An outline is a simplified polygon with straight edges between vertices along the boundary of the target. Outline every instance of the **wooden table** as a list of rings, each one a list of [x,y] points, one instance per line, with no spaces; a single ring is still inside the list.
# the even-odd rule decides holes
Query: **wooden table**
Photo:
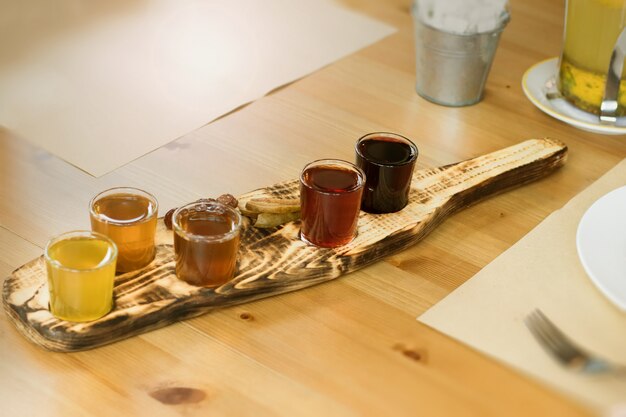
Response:
[[[414,139],[420,149],[419,167],[442,165],[493,151],[532,137],[555,137],[570,145],[570,160],[563,169],[543,180],[485,201],[454,216],[418,245],[377,264],[324,285],[215,312],[95,350],[69,354],[47,352],[30,344],[12,327],[4,313],[0,314],[0,415],[108,416],[113,415],[285,415],[572,416],[589,414],[583,407],[417,322],[415,318],[468,279],[626,155],[625,139],[580,131],[543,114],[524,97],[520,83],[524,71],[534,63],[559,54],[562,38],[563,0],[511,0],[512,19],[501,40],[482,103],[466,108],[445,108],[425,101],[414,93],[414,45],[408,0],[345,0],[346,5],[398,27],[399,33],[279,90],[112,173],[97,179],[0,129],[0,274],[5,277],[15,268],[40,254],[48,238],[63,231],[88,227],[87,203],[92,195],[110,186],[129,185],[152,191],[160,201],[162,211],[202,196],[214,196],[227,192],[238,194],[296,176],[307,161],[324,157],[353,158],[353,141],[367,132],[383,130],[402,133]]]

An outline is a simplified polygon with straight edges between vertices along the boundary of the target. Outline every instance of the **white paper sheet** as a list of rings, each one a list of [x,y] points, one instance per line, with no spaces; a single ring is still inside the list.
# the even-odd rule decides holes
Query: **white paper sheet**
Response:
[[[0,124],[91,174],[100,176],[149,152],[280,86],[299,78],[394,32],[393,28],[340,7],[329,0],[115,0],[103,3],[89,0],[29,1],[0,0]]]

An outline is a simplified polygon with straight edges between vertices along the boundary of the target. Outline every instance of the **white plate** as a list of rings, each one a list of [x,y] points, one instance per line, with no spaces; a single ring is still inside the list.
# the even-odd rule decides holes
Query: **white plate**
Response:
[[[611,125],[601,124],[598,116],[581,110],[575,107],[564,99],[560,98],[552,99],[548,99],[545,94],[550,90],[546,85],[555,78],[557,72],[558,58],[552,58],[536,64],[527,70],[523,77],[522,84],[523,90],[529,100],[537,107],[544,112],[553,117],[578,128],[596,133],[616,135],[626,134],[626,117],[619,117],[617,121],[616,125]]]
[[[626,186],[614,190],[597,200],[586,212],[579,223],[576,240],[579,257],[586,272],[592,281],[605,296],[622,310],[626,312]]]

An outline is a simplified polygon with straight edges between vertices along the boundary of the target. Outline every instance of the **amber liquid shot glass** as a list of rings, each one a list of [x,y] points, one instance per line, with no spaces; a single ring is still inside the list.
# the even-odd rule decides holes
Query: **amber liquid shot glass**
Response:
[[[46,265],[50,299],[50,309],[52,314],[59,319],[76,322],[82,322],[95,320],[107,314],[112,309],[113,291],[117,253],[117,248],[113,241],[102,234],[86,231],[76,231],[63,234],[53,238],[46,245],[44,255]]]
[[[300,179],[301,214],[301,240],[316,246],[331,248],[344,245],[353,240],[356,235],[365,175],[361,169],[346,161],[331,159],[315,161],[306,165],[301,174]]]
[[[107,190],[95,196],[90,203],[90,217],[92,230],[104,234],[114,241],[118,248],[117,272],[122,273],[137,270],[148,265],[155,257],[155,239],[158,209],[158,203],[154,196],[144,191],[134,188],[120,187]]]
[[[379,132],[366,135],[358,140],[355,147],[356,155],[356,164],[364,171],[367,178],[361,208],[367,212],[377,214],[397,212],[405,207],[408,203],[410,187],[415,164],[418,154],[418,150],[414,143],[402,136],[386,132]]]
[[[215,202],[204,202],[200,201],[183,206],[175,211],[172,218],[176,267],[176,274],[179,279],[193,285],[213,288],[221,286],[232,279],[236,273],[237,258],[240,242],[240,233],[242,218],[238,211],[225,205]]]

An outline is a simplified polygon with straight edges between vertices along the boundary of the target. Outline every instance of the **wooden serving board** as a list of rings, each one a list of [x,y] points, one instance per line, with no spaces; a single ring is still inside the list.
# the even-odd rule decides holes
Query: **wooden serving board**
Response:
[[[398,213],[379,215],[360,213],[357,237],[348,245],[333,249],[316,248],[299,240],[299,221],[271,229],[256,229],[244,220],[237,276],[230,282],[216,289],[191,286],[175,277],[172,234],[160,220],[157,232],[157,252],[155,260],[145,269],[117,276],[114,291],[114,309],[101,319],[86,323],[74,323],[56,319],[48,309],[49,298],[44,257],[33,260],[14,271],[4,282],[3,297],[5,311],[21,333],[35,344],[54,351],[76,351],[94,348],[206,313],[212,309],[246,302],[304,288],[337,278],[411,246],[422,239],[447,217],[457,211],[492,195],[540,178],[563,165],[566,160],[567,147],[559,141],[548,139],[533,139],[487,155],[446,166],[415,171],[412,182],[409,205]],[[240,198],[260,197],[298,198],[298,180],[292,180],[246,194]]]

